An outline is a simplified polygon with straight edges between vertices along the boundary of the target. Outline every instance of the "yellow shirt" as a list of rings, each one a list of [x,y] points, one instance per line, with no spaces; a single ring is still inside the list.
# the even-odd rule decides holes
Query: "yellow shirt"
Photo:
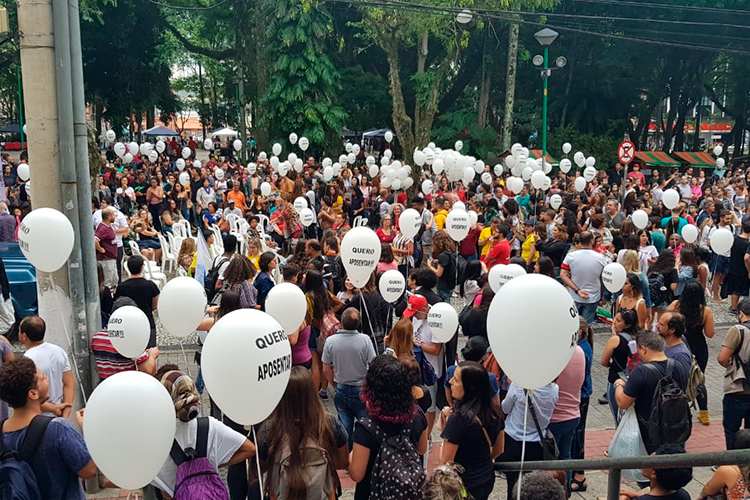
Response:
[[[336,214],[342,213],[343,211],[343,198],[339,195],[333,203],[332,208]]]
[[[531,235],[527,236],[522,245],[522,258],[528,262],[529,255],[531,250],[530,249],[531,244],[535,242],[535,238],[533,234],[529,234]],[[539,257],[538,251],[535,251],[535,256],[531,262],[535,262]]]
[[[248,254],[247,257],[256,269],[258,271],[260,271],[259,264],[259,256],[252,256]]]
[[[437,213],[435,217],[435,222],[437,230],[443,230],[448,213],[447,210],[442,210],[438,212]]]
[[[491,235],[492,233],[492,229],[489,225],[481,231],[479,238],[480,241],[488,238],[488,240],[482,247],[481,252],[481,256],[485,256],[491,247],[491,242],[489,239]]]

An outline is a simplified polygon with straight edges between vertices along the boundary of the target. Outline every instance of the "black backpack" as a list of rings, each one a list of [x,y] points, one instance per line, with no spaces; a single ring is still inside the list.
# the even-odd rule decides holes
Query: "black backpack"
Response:
[[[669,289],[666,287],[664,275],[660,273],[654,273],[648,276],[648,283],[651,302],[656,306],[672,301]]]
[[[218,260],[215,260],[204,281],[204,287],[209,305],[218,291],[214,289],[217,281],[218,281],[220,269],[224,263],[229,261],[229,259],[221,255]]]
[[[663,374],[661,368],[653,363],[645,363],[641,366],[653,371],[660,377],[653,393],[651,411],[648,420],[640,419],[646,434],[645,438],[655,447],[667,444],[684,444],[691,435],[692,427],[691,413],[689,406],[689,401],[685,392],[678,383],[674,375],[675,361],[668,358],[666,370]]]
[[[53,417],[38,415],[31,422],[19,450],[6,449],[2,436],[2,427],[6,420],[0,421],[0,497],[4,500],[42,500],[35,474],[30,464],[37,452],[47,428]]]
[[[744,388],[750,385],[750,380],[747,379],[750,378],[750,360],[746,361],[742,360],[739,353],[744,343],[745,337],[745,332],[746,328],[742,325],[736,325],[739,335],[740,341],[737,348],[735,350],[732,355],[735,363],[737,367],[741,368],[745,377],[743,384]]]
[[[410,437],[411,425],[405,425],[401,432],[393,436],[387,434],[370,417],[364,417],[357,422],[362,425],[379,441],[380,445],[373,465],[370,483],[371,487],[370,500],[419,500],[423,498],[422,489],[426,479],[426,473],[419,455]]]
[[[330,279],[333,285],[334,290],[333,293],[336,294],[344,290],[344,282],[346,274],[340,256],[336,255],[335,256],[329,255],[324,256],[324,272],[330,275]]]

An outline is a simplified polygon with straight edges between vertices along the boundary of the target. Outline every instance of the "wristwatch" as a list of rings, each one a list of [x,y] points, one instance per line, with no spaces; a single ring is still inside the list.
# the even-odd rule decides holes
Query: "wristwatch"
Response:
[[[613,385],[615,388],[615,389],[618,387],[624,387],[625,383],[620,380],[618,380],[614,382]]]

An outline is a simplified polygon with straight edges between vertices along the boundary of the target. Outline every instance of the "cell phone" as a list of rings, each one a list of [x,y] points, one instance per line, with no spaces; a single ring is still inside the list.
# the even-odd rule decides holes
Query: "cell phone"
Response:
[[[395,351],[392,348],[388,347],[387,346],[384,353],[388,355],[394,356],[395,355]]]

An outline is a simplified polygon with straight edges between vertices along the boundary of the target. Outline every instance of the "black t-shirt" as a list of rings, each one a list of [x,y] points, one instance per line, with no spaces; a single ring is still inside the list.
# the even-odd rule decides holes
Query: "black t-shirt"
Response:
[[[152,310],[153,298],[157,297],[160,292],[156,284],[149,280],[141,277],[137,278],[133,278],[123,281],[117,288],[115,298],[122,296],[131,298],[146,315],[149,321],[151,328],[155,329],[155,323]]]
[[[364,478],[356,486],[354,500],[369,500],[371,490],[370,485],[373,466],[378,454],[380,446],[380,441],[369,431],[362,425],[356,423],[354,428],[353,437],[353,442],[369,449],[370,451],[366,472]],[[422,433],[427,429],[427,420],[425,415],[421,409],[420,408],[411,423],[410,438],[417,448]],[[402,430],[405,424],[396,424],[373,419],[380,428],[384,432],[390,436],[398,435]]]
[[[749,240],[745,238],[735,235],[733,244],[730,253],[730,261],[729,274],[743,276],[747,276],[747,270],[744,263],[744,255],[748,252]]]
[[[455,254],[450,252],[444,251],[438,256],[438,264],[443,267],[443,273],[438,279],[437,288],[441,290],[451,290],[455,287],[456,277],[455,258]]]
[[[463,333],[468,337],[481,336],[488,339],[487,326],[487,319],[488,309],[481,307],[474,307],[469,313],[467,317],[461,325]]]
[[[683,487],[675,492],[668,495],[662,496],[658,496],[647,494],[640,496],[638,500],[690,500],[690,495]]]
[[[136,201],[140,207],[140,205],[146,204],[146,192],[150,184],[145,180],[141,182],[136,182],[133,186],[136,198]]]
[[[490,446],[480,424],[475,420],[470,420],[464,415],[453,413],[449,418],[441,435],[444,439],[458,446],[454,461],[462,465],[465,470],[463,477],[464,485],[469,489],[486,483],[494,479],[493,463]],[[502,421],[498,419],[493,425],[485,424],[484,428],[493,444],[504,427]]]

